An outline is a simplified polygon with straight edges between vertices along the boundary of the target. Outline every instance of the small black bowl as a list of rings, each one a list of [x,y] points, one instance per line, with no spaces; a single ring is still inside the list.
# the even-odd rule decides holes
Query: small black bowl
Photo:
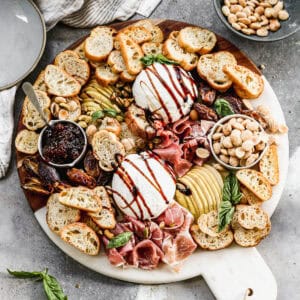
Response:
[[[297,32],[300,28],[300,0],[284,0],[284,7],[288,12],[290,16],[288,20],[284,21],[280,21],[281,27],[278,31],[274,32],[270,32],[268,36],[262,37],[255,35],[247,35],[238,30],[234,29],[228,21],[226,16],[223,15],[222,11],[222,7],[224,4],[224,0],[214,0],[214,7],[219,17],[226,27],[236,34],[249,40],[257,41],[262,42],[268,42],[280,40],[286,38],[291,35]]]

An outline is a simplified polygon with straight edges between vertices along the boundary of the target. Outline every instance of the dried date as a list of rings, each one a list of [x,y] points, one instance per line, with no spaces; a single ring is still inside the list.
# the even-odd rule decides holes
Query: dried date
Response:
[[[203,103],[210,106],[211,105],[212,105],[216,98],[216,90],[215,90],[203,82],[201,82],[199,88],[199,94]]]
[[[93,154],[92,150],[88,151],[85,157],[84,162],[84,168],[87,174],[95,178],[97,178],[100,174],[101,171],[99,166],[99,162],[95,157]]]
[[[218,119],[218,117],[215,111],[212,109],[203,104],[199,103],[195,103],[193,107],[197,112],[200,120],[204,120],[215,121],[215,123]]]
[[[75,168],[71,168],[73,169],[69,169],[66,174],[71,182],[75,184],[80,185],[86,186],[90,188],[94,188],[96,185],[96,180],[91,176],[86,173],[82,170]]]

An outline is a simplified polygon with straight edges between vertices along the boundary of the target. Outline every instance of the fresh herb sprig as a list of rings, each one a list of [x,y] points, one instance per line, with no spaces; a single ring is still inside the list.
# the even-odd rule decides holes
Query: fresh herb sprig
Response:
[[[240,191],[240,186],[237,178],[234,173],[231,173],[225,178],[224,183],[222,195],[222,199],[218,212],[218,232],[221,232],[231,221],[232,220],[235,209],[235,205],[239,203],[241,199],[242,195]]]
[[[132,232],[126,231],[119,234],[110,240],[107,246],[108,249],[115,248],[117,248],[123,246],[128,243],[132,235]]]
[[[44,290],[48,300],[67,300],[67,296],[64,293],[60,284],[55,277],[52,276],[48,274],[48,269],[43,270],[45,271],[40,272],[36,272],[36,271],[32,272],[24,271],[14,271],[7,269],[7,270],[9,274],[18,278],[26,279],[31,278],[31,279],[35,279],[38,281],[42,281],[43,283]]]
[[[101,119],[105,117],[106,116],[114,118],[118,115],[116,114],[118,114],[116,110],[112,108],[108,108],[106,109],[100,110],[93,112],[92,116],[92,120],[95,121],[99,119]]]
[[[225,117],[225,116],[234,114],[234,112],[231,106],[228,101],[222,98],[218,98],[214,103],[214,108],[217,113],[219,117]]]
[[[146,66],[149,66],[156,62],[163,64],[169,64],[178,65],[179,63],[175,61],[169,59],[162,54],[158,54],[154,55],[155,54],[150,54],[141,58],[142,63]]]

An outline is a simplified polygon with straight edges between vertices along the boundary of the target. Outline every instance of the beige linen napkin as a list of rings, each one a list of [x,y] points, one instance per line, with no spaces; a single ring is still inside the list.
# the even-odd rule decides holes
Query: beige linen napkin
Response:
[[[34,0],[44,17],[48,31],[60,21],[70,26],[83,28],[90,27],[111,22],[115,20],[125,20],[131,17],[133,14],[138,13],[144,16],[148,17],[160,2],[162,0],[50,0]],[[5,176],[8,168],[11,156],[11,146],[13,127],[13,108],[15,95],[17,88],[16,86],[0,92],[0,179]]]

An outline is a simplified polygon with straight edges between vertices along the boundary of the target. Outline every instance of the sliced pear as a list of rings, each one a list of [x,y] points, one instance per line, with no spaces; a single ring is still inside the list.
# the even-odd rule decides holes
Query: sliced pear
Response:
[[[215,189],[212,183],[213,182],[210,182],[208,183],[204,175],[201,170],[193,170],[192,172],[191,170],[190,176],[194,176],[195,180],[199,181],[197,182],[201,181],[204,187],[207,191],[207,192],[210,196],[208,199],[209,203],[210,211],[216,209],[218,200],[219,199],[219,195],[214,191]]]
[[[196,184],[194,185],[198,185],[197,191],[202,193],[204,196],[205,201],[206,199],[208,210],[205,211],[205,213],[207,213],[214,209],[214,202],[215,202],[213,194],[210,187],[206,185],[202,178],[202,176],[198,173],[199,174],[195,174],[194,172],[190,172],[185,176],[187,176]]]
[[[195,202],[194,196],[196,193],[195,187],[194,186],[186,177],[186,175],[182,177],[178,180],[180,181],[191,190],[191,195],[187,196],[183,194],[182,195],[186,200],[189,207],[191,207],[190,212],[192,208],[194,212],[193,214],[195,217],[195,218],[200,215],[200,210],[198,206],[196,200]]]
[[[188,204],[187,203],[183,196],[183,195],[180,191],[176,190],[175,194],[175,198],[178,203],[182,206],[188,210],[189,210]]]
[[[185,196],[186,198],[190,198],[193,202],[194,206],[198,208],[198,212],[197,217],[198,217],[202,214],[203,214],[205,210],[203,202],[201,200],[198,195],[196,185],[192,182],[185,176],[184,177],[184,181],[187,182],[188,185],[192,192],[190,196]]]
[[[210,171],[213,175],[214,174],[215,177],[221,189],[223,189],[223,180],[221,175],[216,169],[211,166],[207,164],[204,164],[203,167]]]
[[[203,205],[203,212],[205,213],[209,211],[210,209],[210,204],[208,200],[208,196],[209,197],[203,186],[202,182],[197,182],[197,180],[188,173],[185,175],[185,179],[189,181],[190,183],[194,188],[194,196],[198,198],[198,199]]]
[[[210,171],[204,168],[200,168],[192,171],[193,172],[199,176],[203,176],[202,177],[203,180],[212,192],[213,194],[213,199],[215,200],[213,204],[214,209],[217,209],[221,199],[221,194],[222,192],[217,182],[215,177],[210,173]]]

